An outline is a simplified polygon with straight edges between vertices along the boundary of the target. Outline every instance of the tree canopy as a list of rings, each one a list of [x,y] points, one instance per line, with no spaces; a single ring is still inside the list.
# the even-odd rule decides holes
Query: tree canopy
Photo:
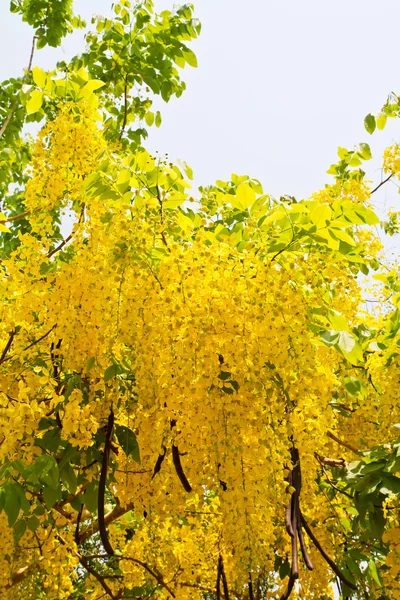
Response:
[[[25,73],[2,83],[0,90],[0,525],[0,590],[4,599],[86,600],[141,598],[192,600],[331,599],[388,600],[400,597],[400,414],[398,385],[400,373],[400,284],[397,265],[385,260],[378,232],[399,233],[399,212],[376,215],[372,196],[386,182],[400,178],[400,145],[394,144],[384,151],[381,182],[373,189],[364,168],[372,153],[367,142],[338,152],[338,162],[328,169],[332,181],[309,198],[271,197],[256,178],[240,174],[192,192],[192,171],[186,163],[157,158],[144,149],[148,128],[161,125],[161,114],[152,107],[155,95],[166,101],[183,93],[182,68],[198,65],[190,44],[201,32],[191,4],[156,13],[151,0],[114,2],[112,18],[94,17],[84,52],[46,72],[35,65],[35,52],[46,45],[57,46],[67,33],[86,24],[74,13],[71,0],[12,0],[10,8],[33,27],[32,53]],[[369,135],[400,114],[400,97],[391,94],[380,111],[364,119]],[[374,285],[374,311],[365,306],[366,286]],[[26,134],[28,123],[38,123],[38,135]]]

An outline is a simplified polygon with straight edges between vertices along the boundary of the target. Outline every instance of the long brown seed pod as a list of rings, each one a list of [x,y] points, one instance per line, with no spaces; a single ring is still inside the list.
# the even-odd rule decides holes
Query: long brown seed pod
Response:
[[[112,408],[111,409],[108,419],[105,443],[99,482],[98,499],[98,522],[100,535],[104,548],[109,556],[114,556],[114,551],[109,541],[105,523],[105,494],[107,474],[114,426],[114,414]]]

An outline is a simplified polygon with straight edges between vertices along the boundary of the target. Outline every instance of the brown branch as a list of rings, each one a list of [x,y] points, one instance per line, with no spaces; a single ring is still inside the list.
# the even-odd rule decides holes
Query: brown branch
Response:
[[[45,334],[36,340],[35,340],[30,344],[24,348],[23,349],[22,351],[24,352],[28,350],[35,345],[39,343],[44,339],[56,328],[57,324],[54,324]],[[13,358],[13,355],[9,357],[4,357],[0,363],[3,362],[7,361]]]
[[[18,104],[18,95],[12,105],[10,111],[0,129],[0,139],[2,138],[12,118],[16,111]],[[26,79],[26,77],[31,71],[37,36],[33,36],[31,51],[29,62],[27,70],[22,80]]]
[[[35,49],[35,45],[37,37],[38,36],[33,36],[32,44],[31,48],[31,52],[28,66],[27,70],[27,74],[31,72],[33,60]]]
[[[56,503],[50,509],[54,510],[60,514],[65,518],[68,520],[72,520],[73,515],[64,509],[60,504]],[[38,499],[40,503],[45,504],[44,499],[42,494],[30,489],[26,488],[24,488],[26,492],[27,492],[34,497]],[[14,480],[18,483],[17,479],[15,477]]]
[[[221,555],[219,555],[217,570],[216,592],[216,594],[217,600],[220,600],[221,596],[221,578],[222,570]]]
[[[186,492],[191,492],[192,488],[183,470],[180,458],[179,450],[177,446],[173,444],[172,447],[172,453],[173,463],[175,467],[176,472]]]
[[[153,576],[161,587],[163,587],[170,593],[173,598],[176,598],[174,593],[169,586],[164,580],[162,576],[155,568],[151,568],[148,564],[140,560],[133,558],[134,557],[115,556],[116,559],[129,561],[134,563],[144,568],[147,572]]]
[[[114,551],[110,543],[105,524],[105,515],[104,508],[106,484],[110,453],[113,434],[114,422],[114,414],[112,408],[111,409],[108,419],[105,443],[100,475],[98,493],[98,520],[100,536],[104,547],[106,551],[110,556],[114,556]]]
[[[61,250],[67,243],[73,239],[73,232],[66,237],[58,246],[49,252],[46,256],[46,258],[50,258],[55,254]],[[84,216],[85,208],[85,204],[83,204],[78,222],[78,224],[81,223],[82,219]]]
[[[29,349],[35,345],[39,343],[44,339],[56,328],[57,324],[54,324],[50,330],[42,336],[23,349],[23,351],[25,351]]]
[[[229,594],[228,587],[225,570],[224,568],[222,556],[221,557],[221,561],[222,569],[221,573],[223,585],[224,593],[225,600],[229,600]]]
[[[98,581],[105,592],[110,598],[115,599],[116,597],[105,581],[104,577],[99,574],[96,570],[92,568],[86,559],[82,556],[80,556],[79,560],[82,565],[87,571],[90,574]]]
[[[72,554],[77,557],[82,565],[92,576],[96,578],[104,590],[106,594],[108,594],[111,599],[116,599],[116,597],[108,586],[105,581],[105,577],[101,575],[91,567],[86,558],[76,551],[68,547],[66,542],[64,538],[59,534],[55,534],[55,538],[64,546],[66,546],[68,551]]]
[[[123,122],[120,133],[118,140],[121,141],[127,122],[128,107],[127,96],[127,80],[125,77],[124,94],[124,115]]]
[[[379,183],[370,193],[371,196],[374,193],[382,186],[393,177],[394,173],[391,173],[388,177]]]
[[[315,452],[315,456],[320,464],[329,466],[333,468],[347,468],[348,464],[346,460],[342,458],[338,459],[336,459],[325,457],[320,456],[317,452]]]
[[[215,595],[217,594],[217,592],[216,588],[212,588],[211,586],[207,586],[200,584],[196,583],[182,582],[183,583],[179,583],[180,587],[187,587],[195,589],[200,589],[198,590],[209,592]]]
[[[14,329],[10,332],[9,337],[9,338],[3,351],[0,358],[0,364],[3,363],[8,352],[9,351],[16,333],[16,330]]]
[[[75,532],[74,537],[76,545],[79,546],[80,542],[80,535],[79,531],[80,523],[82,516],[82,514],[84,509],[84,505],[83,502],[77,516]]]
[[[64,247],[73,237],[72,233],[66,237],[60,244],[46,255],[46,258],[50,258]]]
[[[249,572],[248,588],[249,590],[249,600],[254,600],[253,585],[251,572]]]
[[[89,482],[85,482],[79,489],[75,494],[71,494],[66,498],[58,503],[59,506],[64,506],[65,504],[69,504],[78,497],[85,491],[89,484]]]
[[[301,522],[305,530],[317,549],[336,575],[346,586],[355,591],[358,590],[356,586],[346,578],[334,561],[328,555],[319,542],[310,528],[302,513],[300,511]]]
[[[124,508],[119,505],[115,506],[110,512],[106,514],[104,518],[104,522],[105,526],[110,524],[128,512],[133,509],[134,505],[131,503]],[[98,521],[92,523],[82,530],[80,535],[80,539],[81,543],[85,541],[91,537],[99,531],[99,526]]]
[[[2,588],[3,591],[7,591],[17,584],[24,580],[27,577],[34,572],[38,565],[45,557],[40,557],[37,562],[27,566],[21,568],[14,572],[14,573],[11,577],[11,582]]]
[[[352,446],[336,437],[334,434],[329,431],[327,432],[327,436],[340,445],[345,448],[346,448],[356,454],[358,453],[358,450],[353,447]]]
[[[31,211],[25,211],[25,212],[9,217],[0,221],[1,224],[3,224],[7,222],[12,222],[21,219],[30,214]]]
[[[322,468],[322,470],[330,486],[335,490],[340,493],[344,495],[353,501],[354,497],[349,493],[344,490],[341,489],[337,486],[334,483],[330,478],[327,471],[324,466],[325,465],[321,464]]]

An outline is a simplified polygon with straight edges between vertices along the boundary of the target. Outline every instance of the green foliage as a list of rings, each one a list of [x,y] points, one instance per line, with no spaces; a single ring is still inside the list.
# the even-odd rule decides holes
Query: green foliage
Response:
[[[22,19],[34,28],[37,39],[37,48],[39,49],[47,45],[54,47],[59,46],[63,38],[74,29],[84,27],[85,23],[78,17],[74,15],[72,10],[73,0],[11,0],[10,5],[11,12],[22,14]]]

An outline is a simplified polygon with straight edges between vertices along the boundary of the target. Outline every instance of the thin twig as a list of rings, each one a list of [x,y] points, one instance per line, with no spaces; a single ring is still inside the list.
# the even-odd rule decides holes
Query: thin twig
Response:
[[[80,536],[79,531],[80,523],[82,516],[82,514],[84,509],[84,505],[82,502],[81,506],[80,510],[79,510],[76,522],[75,534],[74,535],[75,543],[76,543],[78,547],[80,543]]]
[[[123,122],[119,137],[119,141],[121,141],[126,125],[127,121],[128,106],[127,97],[127,81],[125,77],[124,94],[124,115]]]
[[[0,358],[0,365],[3,361],[4,362],[6,356],[11,346],[16,333],[15,329],[14,329],[10,332],[9,337],[9,338],[4,349]]]
[[[314,454],[318,461],[321,465],[326,465],[335,468],[347,468],[348,464],[345,459],[341,458],[339,459],[335,459],[327,457],[324,457],[320,456],[316,451]]]
[[[327,436],[331,438],[334,441],[343,447],[346,448],[356,454],[358,453],[358,450],[349,444],[341,440],[334,435],[334,434],[329,431],[327,432]]]
[[[151,568],[148,564],[138,559],[132,558],[134,557],[115,556],[115,558],[132,562],[144,568],[147,572],[153,576],[161,587],[163,587],[170,593],[173,598],[176,598],[174,593],[169,586],[164,580],[161,574],[156,571],[155,568]]]
[[[25,351],[29,349],[35,345],[39,343],[44,339],[56,328],[57,324],[54,324],[50,330],[42,336],[23,349],[23,351]]]
[[[9,222],[12,222],[23,218],[29,215],[31,211],[25,211],[25,212],[9,217],[0,221],[1,225],[2,224]]]
[[[388,181],[389,181],[394,174],[395,173],[391,173],[388,177],[376,186],[370,193],[371,196],[374,193],[382,186]]]
[[[106,526],[110,524],[128,512],[132,510],[134,506],[133,503],[129,503],[126,507],[122,507],[119,505],[115,506],[110,512],[105,515],[104,519],[104,523]],[[93,535],[99,531],[99,526],[98,521],[92,523],[82,530],[80,536],[81,543],[92,537]]]
[[[46,258],[50,258],[55,254],[61,250],[67,243],[73,239],[73,233],[71,233],[55,248],[49,252],[46,256]],[[78,224],[81,223],[83,216],[84,216],[85,204],[83,204],[78,222]]]
[[[91,567],[86,558],[76,551],[69,548],[66,541],[60,534],[56,534],[55,537],[62,545],[67,547],[68,551],[79,559],[79,561],[89,574],[96,578],[106,593],[114,600],[116,597],[112,591],[106,583],[103,576],[101,575]]]
[[[305,530],[317,549],[325,560],[329,565],[334,572],[345,585],[354,591],[358,590],[356,586],[346,578],[334,561],[333,561],[322,547],[310,528],[302,513],[300,512],[301,522]]]
[[[2,138],[12,118],[16,111],[18,104],[18,95],[12,105],[10,111],[0,129],[0,139]],[[37,36],[33,36],[31,51],[29,62],[27,70],[23,78],[23,82],[27,76],[31,71]]]

